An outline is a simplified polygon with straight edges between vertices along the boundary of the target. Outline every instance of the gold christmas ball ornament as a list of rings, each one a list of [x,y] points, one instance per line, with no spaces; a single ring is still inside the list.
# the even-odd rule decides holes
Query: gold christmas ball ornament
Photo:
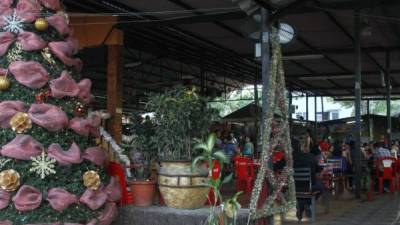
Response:
[[[10,81],[6,76],[0,75],[0,91],[4,91],[9,89],[11,85],[11,82]]]
[[[15,114],[10,121],[10,125],[13,131],[14,131],[19,134],[23,133],[27,131],[32,128],[32,122],[27,113],[24,113],[20,112],[16,114]]]
[[[17,190],[20,185],[20,176],[18,172],[12,169],[8,170],[5,170],[0,173],[0,189],[1,189],[8,192],[13,192]]]
[[[101,184],[101,182],[99,174],[95,171],[86,171],[83,176],[84,186],[91,190],[98,190]]]
[[[46,31],[48,29],[48,25],[49,26],[47,21],[44,18],[40,18],[36,20],[34,25],[36,29],[36,30],[41,31]]]

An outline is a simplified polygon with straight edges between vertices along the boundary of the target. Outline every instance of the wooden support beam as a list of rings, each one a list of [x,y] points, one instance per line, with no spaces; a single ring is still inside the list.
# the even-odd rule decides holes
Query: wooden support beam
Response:
[[[114,44],[108,46],[108,55],[107,78],[107,109],[111,116],[110,120],[108,122],[108,130],[118,144],[122,139],[122,114],[123,92],[123,88],[122,79],[123,81],[122,72],[123,65],[122,50],[122,46]]]

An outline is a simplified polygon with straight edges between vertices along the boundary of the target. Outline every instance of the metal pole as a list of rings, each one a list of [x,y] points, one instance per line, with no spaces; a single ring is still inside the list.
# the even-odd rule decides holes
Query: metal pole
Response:
[[[269,109],[270,102],[269,104],[268,99],[268,98],[267,94],[270,87],[269,81],[270,59],[269,33],[267,22],[269,14],[267,9],[263,8],[261,10],[261,29],[262,31],[260,36],[261,48],[262,60],[261,58],[262,66],[262,83],[263,87],[262,96],[262,118],[261,125],[260,129],[261,133],[264,133],[265,127],[266,115]]]
[[[370,128],[371,130],[370,121],[370,101],[368,98],[367,103],[367,120],[368,134],[368,138],[371,139],[371,132]]]
[[[254,127],[258,127],[259,121],[259,114],[260,116],[259,110],[259,106],[258,101],[259,103],[258,88],[257,77],[258,71],[256,71],[254,79],[254,106],[255,104],[254,110],[255,116]],[[259,136],[258,129],[255,129],[255,139],[256,137],[255,143],[258,143],[257,140]],[[254,154],[256,157],[256,153],[257,155],[259,149],[257,144],[255,144]]]
[[[292,118],[293,114],[292,108],[293,109],[292,105],[293,97],[292,92],[293,91],[289,90],[289,108],[288,106],[289,112],[289,132],[291,137],[292,131],[292,126],[293,122]]]
[[[266,8],[261,8],[261,32],[260,36],[261,48],[262,60],[261,58],[262,72],[262,83],[263,87],[262,96],[262,120],[260,126],[261,135],[265,132],[266,120],[266,116],[269,109],[270,103],[268,100],[268,90],[270,89],[269,78],[270,72],[269,74],[270,68],[270,54],[269,31],[269,20],[268,22],[269,13]],[[268,219],[268,224],[274,225],[274,216],[270,216]],[[274,192],[270,188],[270,193]],[[263,139],[261,143],[264,143]],[[263,137],[263,135],[260,136]]]
[[[321,107],[322,121],[324,121],[324,105],[323,96],[321,96]]]
[[[309,118],[309,114],[308,116],[309,112],[309,97],[307,92],[306,97],[306,118],[305,118],[308,125]]]
[[[387,115],[387,132],[388,146],[387,146],[390,150],[392,137],[391,133],[392,129],[391,112],[391,87],[390,68],[390,52],[388,51],[386,51],[386,75],[386,95]]]
[[[361,197],[361,155],[361,88],[362,90],[361,83],[361,55],[360,32],[360,12],[357,8],[354,13],[354,27],[355,27],[354,31],[355,43],[354,42],[355,48],[355,66],[355,118],[356,122],[355,127],[355,161],[354,159],[355,165],[355,176],[353,176],[355,179],[355,183],[356,187],[355,196],[359,200]]]
[[[313,139],[314,139],[313,141],[317,140],[317,97],[315,94],[314,99],[314,135]]]

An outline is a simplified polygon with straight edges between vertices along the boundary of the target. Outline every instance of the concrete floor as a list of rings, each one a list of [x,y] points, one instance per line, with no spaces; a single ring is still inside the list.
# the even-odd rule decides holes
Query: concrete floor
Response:
[[[399,194],[393,194],[375,195],[373,201],[371,202],[355,200],[351,194],[346,191],[343,195],[337,198],[333,196],[331,203],[330,212],[326,215],[321,204],[317,204],[317,215],[315,224],[318,225],[395,225],[400,224],[398,217],[400,212],[399,207]],[[281,222],[281,218],[276,218],[275,225],[291,225],[298,224],[294,209],[285,216],[285,221]],[[299,224],[312,224],[306,218]]]

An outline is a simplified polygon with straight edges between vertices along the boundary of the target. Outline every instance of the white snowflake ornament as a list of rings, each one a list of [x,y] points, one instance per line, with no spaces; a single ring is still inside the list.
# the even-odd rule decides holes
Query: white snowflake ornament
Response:
[[[7,163],[11,161],[11,159],[3,158],[5,157],[0,157],[0,169],[2,169]]]
[[[29,171],[31,172],[35,172],[38,176],[39,174],[41,179],[45,179],[48,175],[55,174],[56,174],[56,171],[54,170],[56,161],[55,159],[50,159],[44,151],[43,151],[41,155],[36,157],[31,157],[32,162],[32,166]]]
[[[20,18],[16,13],[15,10],[12,15],[3,16],[3,19],[4,23],[3,30],[17,34],[24,31],[24,19]]]

